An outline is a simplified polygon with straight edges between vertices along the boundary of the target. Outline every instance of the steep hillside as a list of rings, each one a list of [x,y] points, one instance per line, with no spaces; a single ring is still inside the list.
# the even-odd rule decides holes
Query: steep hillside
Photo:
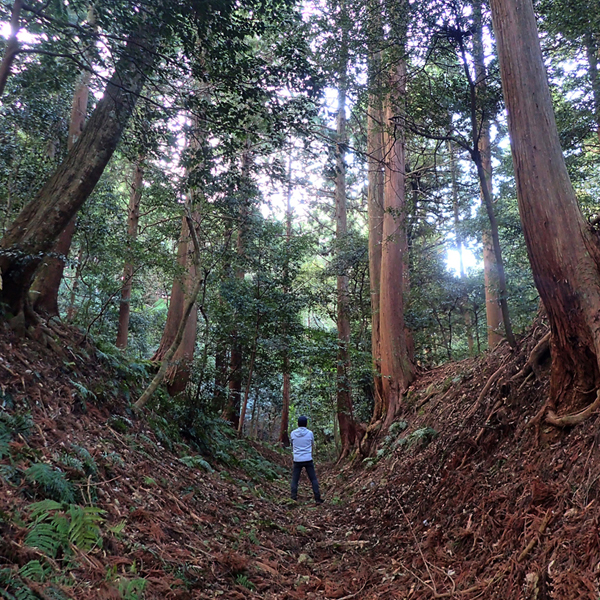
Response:
[[[158,418],[141,420],[125,409],[142,366],[127,365],[79,340],[76,332],[57,332],[52,352],[35,340],[21,341],[5,330],[0,337],[0,596],[11,599],[168,598],[360,599],[491,598],[559,599],[598,598],[598,572],[600,568],[598,419],[595,415],[577,427],[560,430],[540,425],[534,419],[546,398],[548,357],[541,354],[531,373],[520,371],[546,330],[541,324],[513,353],[504,345],[481,358],[451,364],[422,374],[409,393],[405,414],[379,442],[377,456],[343,465],[317,465],[327,503],[316,508],[310,500],[308,482],[302,481],[298,505],[288,499],[289,456],[266,446],[236,441],[214,422],[205,423],[209,439],[202,456],[173,435],[169,423]]]

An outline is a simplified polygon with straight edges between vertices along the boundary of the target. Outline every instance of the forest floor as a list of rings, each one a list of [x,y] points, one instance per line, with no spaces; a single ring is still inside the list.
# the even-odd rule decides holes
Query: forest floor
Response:
[[[483,356],[422,372],[408,394],[405,413],[379,443],[377,456],[340,466],[316,463],[326,503],[315,507],[307,480],[302,479],[298,504],[289,497],[290,455],[259,443],[240,442],[225,466],[213,456],[196,455],[185,443],[169,441],[161,422],[134,418],[125,408],[130,372],[109,355],[77,344],[72,333],[56,334],[52,352],[35,340],[19,341],[7,330],[0,333],[0,597],[43,600],[112,598],[137,599],[370,599],[490,598],[538,600],[599,598],[600,554],[600,471],[598,415],[575,427],[561,430],[537,424],[534,418],[547,398],[549,359],[539,360],[527,378],[521,369],[546,330],[541,323],[512,351],[504,344]]]

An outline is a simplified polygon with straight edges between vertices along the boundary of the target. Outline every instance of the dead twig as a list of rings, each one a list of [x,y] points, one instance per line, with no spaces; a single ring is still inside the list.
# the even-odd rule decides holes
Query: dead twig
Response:
[[[535,546],[539,539],[539,538],[544,532],[550,520],[552,511],[548,510],[538,530],[538,534],[532,539],[518,557],[517,561],[522,562],[532,550]]]

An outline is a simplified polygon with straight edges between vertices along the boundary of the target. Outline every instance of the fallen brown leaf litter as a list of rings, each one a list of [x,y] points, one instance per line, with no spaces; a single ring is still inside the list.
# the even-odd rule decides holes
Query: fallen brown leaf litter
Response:
[[[547,394],[548,364],[541,359],[526,373],[518,374],[546,331],[540,324],[513,353],[505,344],[478,359],[471,359],[423,372],[409,392],[403,420],[387,438],[380,438],[378,456],[342,465],[317,466],[327,503],[316,508],[310,499],[308,481],[302,480],[298,505],[288,501],[287,457],[259,443],[254,448],[286,468],[278,480],[253,482],[231,469],[210,473],[181,461],[182,447],[168,448],[145,422],[127,415],[118,389],[102,394],[111,375],[88,346],[51,355],[33,340],[19,341],[6,331],[0,338],[0,386],[6,415],[10,398],[16,408],[28,402],[35,422],[28,435],[17,434],[0,464],[0,572],[11,573],[40,598],[83,598],[240,599],[429,599],[433,598],[494,599],[598,599],[600,570],[598,416],[570,429],[530,426]],[[51,557],[26,542],[31,526],[27,508],[36,498],[36,481],[10,478],[16,472],[25,473],[35,462],[57,467],[78,482],[79,504],[102,508],[101,542],[87,550],[71,546]],[[37,561],[63,573],[50,584],[31,576],[25,567]],[[83,464],[86,451],[97,471],[82,473],[81,464],[65,465],[64,456],[76,449]],[[82,387],[94,393],[96,399],[81,399]],[[4,584],[5,598],[16,592]]]

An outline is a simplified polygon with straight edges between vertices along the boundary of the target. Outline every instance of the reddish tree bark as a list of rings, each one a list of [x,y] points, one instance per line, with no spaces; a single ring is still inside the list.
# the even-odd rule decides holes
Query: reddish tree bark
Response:
[[[508,120],[520,215],[535,282],[550,321],[552,363],[549,408],[562,410],[587,404],[595,395],[600,383],[599,359],[600,355],[600,247],[597,233],[588,225],[583,217],[568,175],[561,149],[531,0],[492,0],[491,5],[498,50],[503,90],[508,113]]]
[[[384,404],[384,428],[390,425],[401,408],[402,395],[413,378],[413,366],[410,360],[404,321],[404,300],[403,295],[404,281],[406,237],[405,222],[406,217],[404,132],[395,118],[400,111],[405,92],[406,76],[406,65],[401,59],[391,74],[391,93],[387,100],[386,117],[389,129],[387,133],[386,154],[387,159],[385,171],[383,233],[380,290],[380,324],[381,368]]]
[[[350,366],[349,347],[351,333],[348,306],[348,277],[344,274],[337,274],[337,325],[338,341],[337,364],[337,411],[340,433],[341,448],[340,461],[348,455],[356,440],[356,426],[354,420],[350,380],[348,374]],[[339,74],[338,95],[337,136],[335,149],[336,163],[335,188],[336,216],[336,240],[339,253],[347,235],[346,165],[345,164],[345,150],[347,142],[346,131],[346,100],[348,52],[347,43],[347,27],[342,21],[342,44]],[[341,19],[348,18],[344,11]]]
[[[383,388],[381,372],[380,325],[380,289],[383,219],[384,214],[383,203],[384,176],[383,167],[384,163],[383,150],[383,114],[381,98],[381,52],[379,48],[383,38],[383,34],[378,2],[374,2],[371,8],[369,74],[369,98],[367,120],[368,189],[368,216],[369,238],[368,244],[371,311],[371,342],[374,379],[374,404],[372,422],[380,421],[384,411]]]
[[[59,235],[90,195],[103,172],[117,145],[134,108],[147,76],[156,62],[159,35],[146,23],[144,29],[131,34],[102,97],[92,114],[81,136],[61,164],[34,198],[21,211],[0,242],[0,266],[3,282],[0,298],[8,307],[11,315],[23,315],[27,308],[27,294],[35,272],[41,261],[41,257],[53,247]]]
[[[133,263],[128,261],[124,264],[123,283],[119,311],[119,318],[116,342],[116,346],[123,349],[127,347],[130,312],[130,302],[134,269]],[[137,237],[140,205],[142,195],[143,169],[140,160],[135,165],[134,170],[129,203],[128,218],[128,244],[130,247]]]
[[[174,279],[165,328],[158,348],[151,360],[156,362],[163,361],[166,354],[172,346],[184,314],[184,308],[193,283],[197,279],[196,266],[193,256],[193,247],[187,218],[184,216],[182,222],[182,229],[178,245],[177,261],[182,273]],[[169,394],[174,395],[183,391],[187,385],[191,372],[191,365],[195,348],[197,324],[197,308],[194,303],[187,319],[181,342],[175,351],[165,377]]]
[[[489,120],[484,112],[481,117],[481,124],[477,119],[477,95],[485,96],[487,84],[487,75],[484,57],[482,16],[481,3],[477,0],[473,4],[475,28],[473,43],[476,81],[472,82],[464,47],[461,43],[462,56],[466,74],[470,87],[473,148],[472,157],[477,169],[481,192],[482,201],[488,216],[490,228],[483,232],[484,271],[487,322],[488,328],[488,344],[491,349],[502,339],[501,330],[503,329],[511,348],[516,346],[511,324],[508,307],[506,280],[499,238],[499,233],[493,200],[492,181],[492,170]]]
[[[34,297],[32,304],[36,312],[52,316],[59,316],[58,299],[59,288],[62,280],[66,261],[69,253],[76,226],[76,214],[70,221],[59,237],[51,255],[46,256],[41,264],[31,288],[31,292]],[[88,71],[81,74],[74,95],[71,110],[67,146],[70,151],[82,133],[86,117],[91,75]]]

